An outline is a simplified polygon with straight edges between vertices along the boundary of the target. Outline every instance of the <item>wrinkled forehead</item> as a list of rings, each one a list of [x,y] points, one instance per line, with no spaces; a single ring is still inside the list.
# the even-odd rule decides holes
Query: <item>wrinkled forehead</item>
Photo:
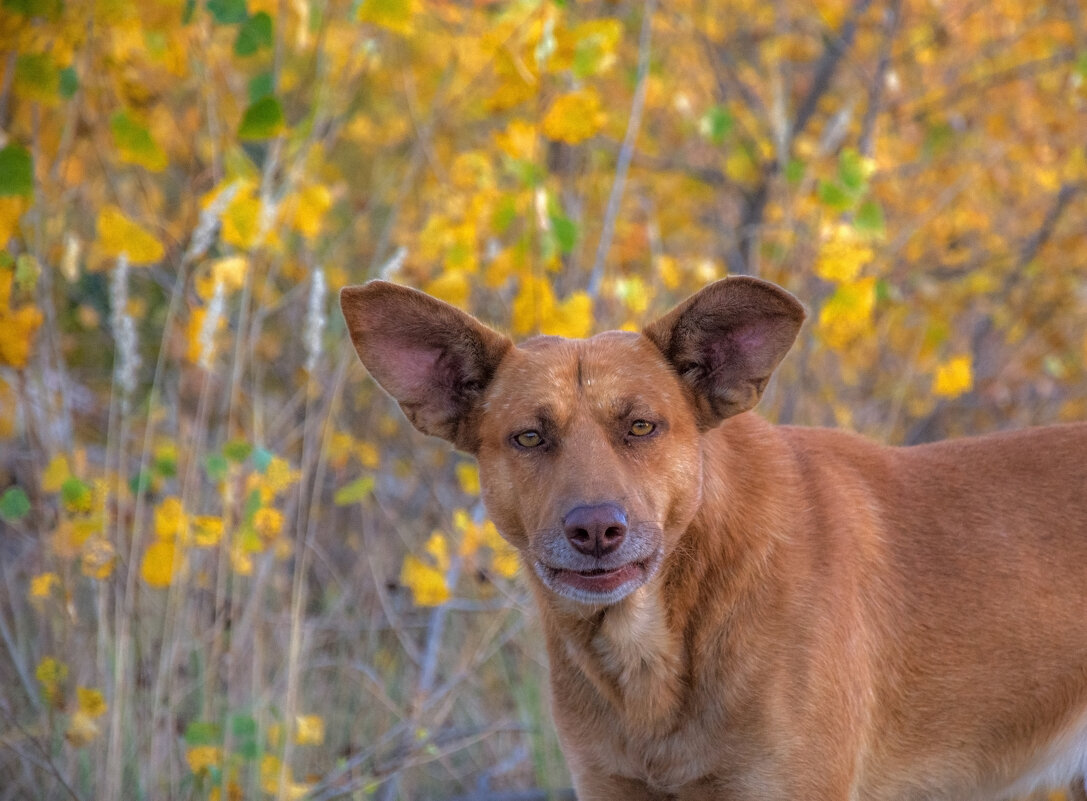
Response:
[[[640,333],[611,331],[583,340],[570,340],[559,337],[541,336],[525,341],[503,359],[488,395],[488,406],[492,413],[520,413],[524,410],[546,405],[561,417],[570,414],[579,406],[611,415],[623,416],[622,406],[636,403],[662,409],[684,402],[683,390],[678,378],[659,350]]]

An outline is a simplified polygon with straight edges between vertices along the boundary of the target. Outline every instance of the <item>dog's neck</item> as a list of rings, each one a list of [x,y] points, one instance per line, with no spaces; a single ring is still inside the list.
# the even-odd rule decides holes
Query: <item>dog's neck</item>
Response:
[[[650,731],[670,728],[682,709],[688,668],[681,634],[671,627],[667,605],[662,601],[660,582],[650,582],[616,604],[599,610],[558,609],[547,603],[540,604],[544,624],[551,642],[551,653],[561,655],[569,666],[589,681],[598,696],[608,703],[619,716],[639,730]]]

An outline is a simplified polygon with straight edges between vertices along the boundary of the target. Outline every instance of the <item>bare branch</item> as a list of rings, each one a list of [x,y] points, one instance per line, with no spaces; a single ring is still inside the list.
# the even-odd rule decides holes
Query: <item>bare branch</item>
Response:
[[[883,39],[875,75],[870,87],[868,103],[862,123],[858,149],[862,156],[869,157],[873,154],[876,121],[879,115],[886,75],[890,65],[892,48],[901,19],[901,0],[893,0],[889,8],[883,11]]]

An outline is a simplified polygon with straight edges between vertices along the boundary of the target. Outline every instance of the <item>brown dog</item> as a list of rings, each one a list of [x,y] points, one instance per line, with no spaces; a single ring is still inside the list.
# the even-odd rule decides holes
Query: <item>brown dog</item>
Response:
[[[418,428],[478,457],[485,504],[500,532],[519,549],[541,613],[550,660],[553,706],[561,741],[581,799],[811,799],[817,801],[998,798],[1070,782],[1087,768],[1087,425],[1068,425],[909,448],[886,448],[845,432],[772,426],[749,413],[801,326],[805,311],[793,297],[771,283],[730,277],[707,287],[640,333],[608,332],[583,341],[540,336],[518,345],[458,310],[419,292],[380,281],[342,290],[341,303],[354,345],[368,369]]]

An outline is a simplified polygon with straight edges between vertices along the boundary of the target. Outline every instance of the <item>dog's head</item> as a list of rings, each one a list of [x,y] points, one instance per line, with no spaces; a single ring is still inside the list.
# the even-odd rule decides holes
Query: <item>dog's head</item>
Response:
[[[519,345],[455,308],[416,290],[381,281],[343,289],[340,302],[354,346],[364,364],[420,431],[444,438],[478,458],[485,506],[500,532],[520,551],[526,564],[544,587],[564,598],[596,607],[615,603],[649,580],[692,520],[701,499],[701,433],[756,404],[770,376],[791,345],[805,316],[802,306],[789,294],[771,283],[738,276],[714,282],[638,333],[611,331],[580,341],[540,335]]]

